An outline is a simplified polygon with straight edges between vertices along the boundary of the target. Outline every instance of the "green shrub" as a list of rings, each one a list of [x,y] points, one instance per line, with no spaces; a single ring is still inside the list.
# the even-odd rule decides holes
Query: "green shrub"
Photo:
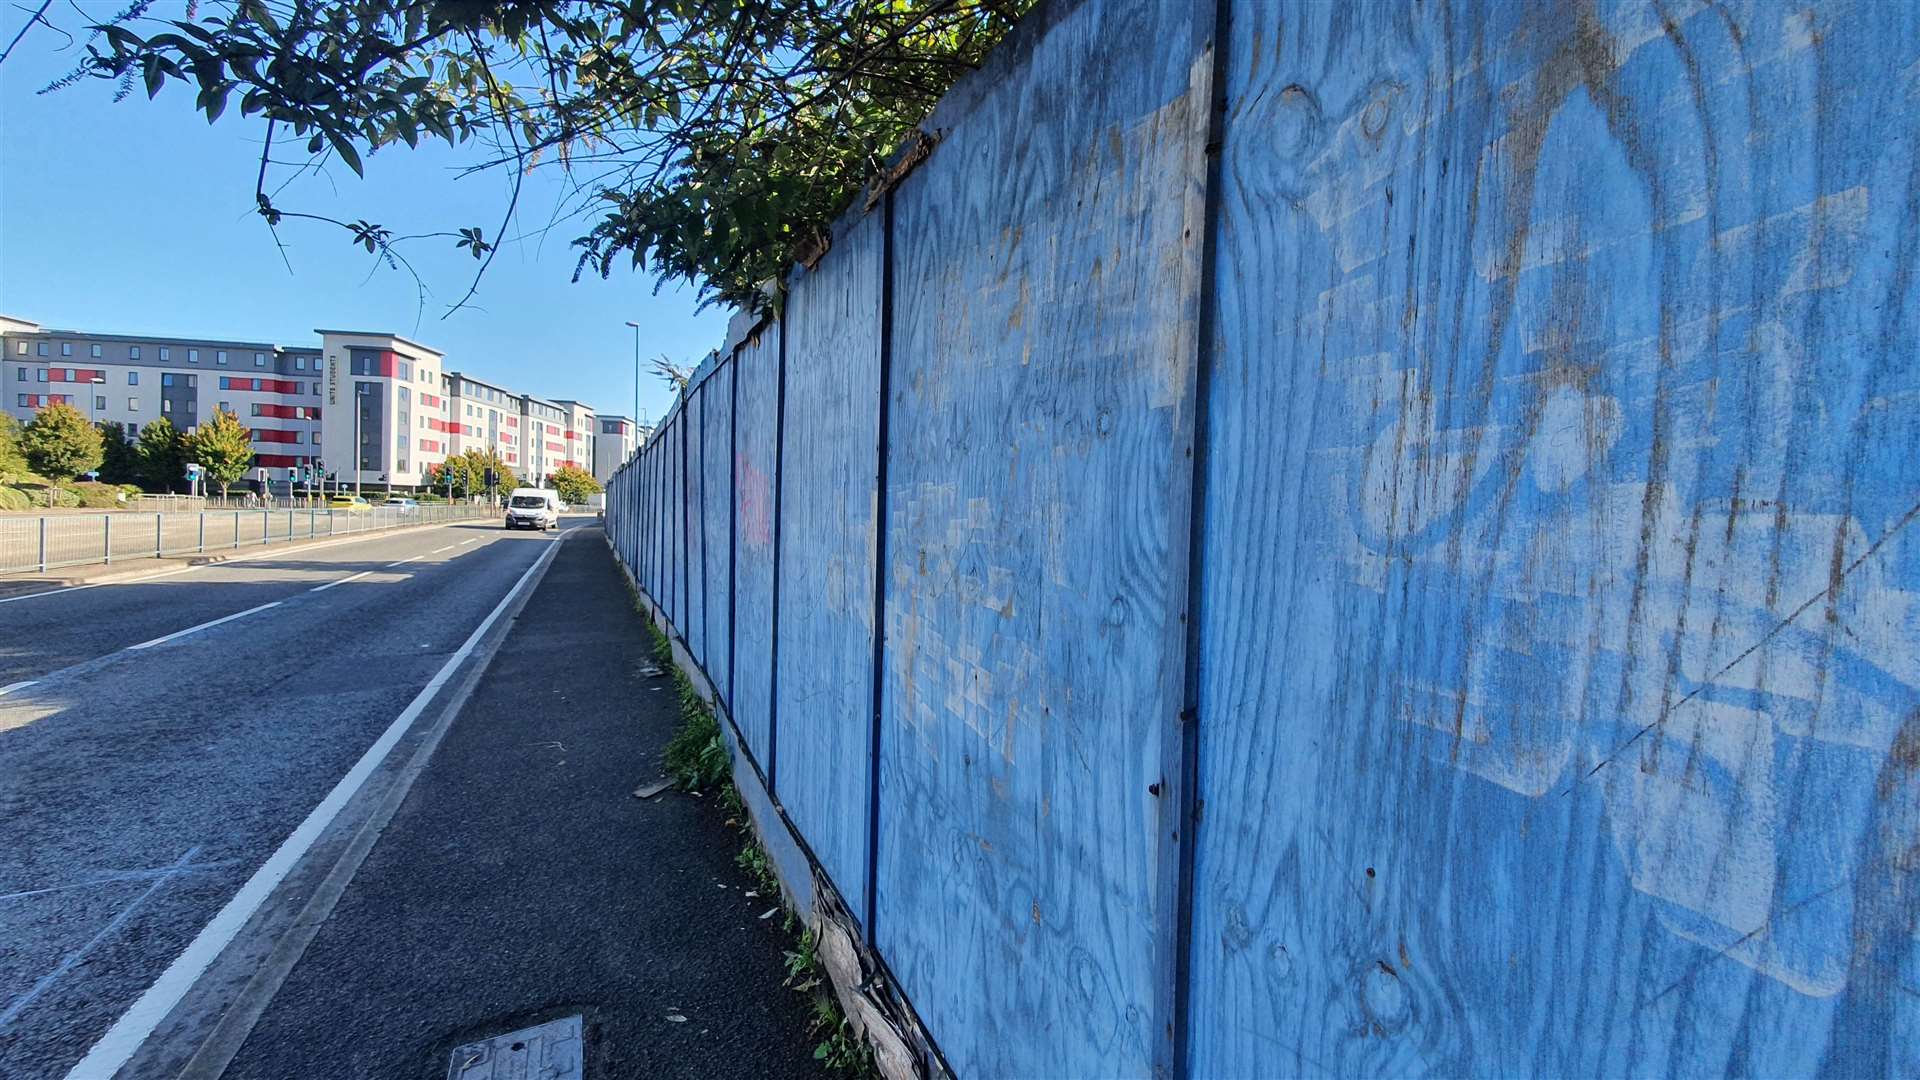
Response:
[[[16,487],[0,486],[0,511],[26,511],[34,508],[34,500],[28,493]]]
[[[702,708],[685,712],[681,725],[666,748],[665,763],[669,777],[683,790],[694,791],[710,789],[726,781],[730,773],[729,754],[717,720],[709,709]]]

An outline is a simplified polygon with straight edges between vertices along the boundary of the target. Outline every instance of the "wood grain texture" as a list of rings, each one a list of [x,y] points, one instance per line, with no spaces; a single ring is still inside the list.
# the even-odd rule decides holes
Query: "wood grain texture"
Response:
[[[1160,832],[1167,727],[1177,724],[1183,692],[1179,622],[1185,603],[1187,518],[1168,512],[1192,481],[1180,434],[1190,417],[1191,304],[1184,170],[1208,103],[1189,97],[1192,28],[1201,6],[1091,2],[1050,7],[1044,31],[1015,43],[1008,65],[968,81],[932,123],[949,130],[939,149],[894,192],[894,287],[876,936],[904,989],[961,1076],[1143,1076],[1170,1063],[1163,949],[1175,939],[1164,881],[1177,865]]]
[[[774,484],[781,326],[773,324],[738,349],[732,365],[737,385],[735,453],[735,606],[734,671],[735,719],[751,752],[764,771],[768,761],[771,741],[774,550]]]
[[[707,647],[706,568],[704,541],[706,531],[703,451],[706,398],[705,383],[691,384],[684,398],[686,514],[686,603],[681,625],[684,637],[697,661],[705,668],[710,651]]]
[[[723,699],[728,694],[730,617],[729,575],[732,540],[732,395],[733,363],[731,359],[720,362],[702,385],[706,443],[702,452],[703,504],[704,612],[705,668]]]
[[[879,391],[881,275],[885,220],[878,214],[863,219],[836,240],[831,259],[793,283],[784,317],[788,349],[780,527],[781,591],[778,697],[780,801],[843,896],[864,899],[866,888],[873,661],[875,520]]]
[[[1920,367],[1913,364],[1920,31],[1914,5],[1332,5],[1295,2],[1235,8],[1221,167],[1201,631],[1201,823],[1194,889],[1191,1075],[1920,1075],[1920,877],[1920,550],[1911,527],[1920,493]]]

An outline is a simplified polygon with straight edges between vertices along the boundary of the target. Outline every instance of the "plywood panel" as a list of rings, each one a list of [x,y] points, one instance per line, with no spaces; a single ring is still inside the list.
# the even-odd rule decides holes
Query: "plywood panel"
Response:
[[[686,396],[684,412],[685,495],[686,597],[683,625],[684,636],[694,657],[704,668],[706,657],[706,563],[704,549],[705,525],[705,476],[703,456],[704,439],[705,383],[692,386]]]
[[[1235,10],[1222,170],[1201,642],[1202,821],[1194,884],[1192,1075],[1914,1075],[1920,1071],[1913,847],[1920,836],[1920,547],[1911,528],[1920,486],[1920,366],[1915,365],[1917,9],[1903,4],[1771,5],[1327,5],[1298,2]]]
[[[883,217],[875,213],[855,222],[835,242],[832,258],[794,284],[786,307],[787,367],[781,506],[781,580],[779,677],[780,759],[778,782],[783,805],[850,906],[865,910],[872,698],[876,478],[879,398]]]
[[[732,448],[733,362],[722,362],[703,384],[702,393],[705,433],[702,454],[703,555],[705,597],[703,637],[705,642],[704,666],[723,701],[729,697],[730,577],[734,502],[732,488],[733,452]]]
[[[894,193],[894,283],[877,936],[902,985],[961,1076],[1140,1076],[1169,1065],[1173,853],[1162,830],[1161,792],[1175,767],[1164,753],[1181,711],[1191,365],[1198,232],[1189,233],[1187,165],[1198,161],[1207,115],[1206,87],[1195,97],[1193,35],[1206,5],[1089,2],[1057,8],[933,118],[946,140]]]
[[[737,350],[733,363],[737,385],[735,449],[735,613],[733,668],[734,717],[755,760],[765,769],[771,748],[775,508],[774,491],[781,327],[774,323]]]

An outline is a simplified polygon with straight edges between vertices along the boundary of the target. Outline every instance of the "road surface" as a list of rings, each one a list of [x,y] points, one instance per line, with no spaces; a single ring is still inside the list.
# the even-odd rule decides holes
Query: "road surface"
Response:
[[[0,973],[0,1076],[446,1076],[451,1047],[558,1015],[584,1016],[587,1075],[810,1075],[801,1001],[778,987],[780,938],[731,864],[732,844],[702,805],[679,795],[643,803],[627,793],[658,772],[657,755],[675,720],[665,680],[648,673],[641,632],[597,528],[579,522],[560,534],[507,533],[489,522],[379,536],[247,562],[0,602]]]

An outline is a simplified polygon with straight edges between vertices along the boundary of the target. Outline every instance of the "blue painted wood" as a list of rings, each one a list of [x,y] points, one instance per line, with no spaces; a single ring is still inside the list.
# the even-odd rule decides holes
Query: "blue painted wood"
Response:
[[[1140,1076],[1171,1065],[1172,852],[1163,833],[1159,789],[1178,768],[1165,755],[1182,706],[1187,518],[1182,514],[1193,471],[1180,440],[1189,423],[1197,232],[1188,235],[1186,169],[1198,156],[1208,100],[1188,96],[1195,57],[1185,46],[1209,6],[1091,1],[1047,12],[1052,22],[961,88],[929,123],[949,132],[939,149],[894,192],[894,283],[877,915],[880,949],[960,1076]]]
[[[705,667],[709,655],[705,645],[707,626],[704,538],[705,534],[704,465],[702,456],[705,401],[704,383],[692,384],[685,398],[683,417],[684,428],[686,531],[686,600],[681,624],[684,636],[695,659]]]
[[[731,357],[717,366],[701,387],[706,442],[702,453],[702,498],[705,640],[704,666],[723,701],[729,696],[730,610],[729,580],[732,539],[732,385],[734,366]]]
[[[1202,621],[1201,786],[1192,979],[1192,1075],[1920,1075],[1920,847],[1920,544],[1911,528],[1920,491],[1920,308],[1915,286],[1920,10],[1909,4],[1673,6],[1331,5],[1295,2],[1235,10],[1222,163]]]
[[[874,214],[847,231],[834,243],[834,258],[793,283],[786,306],[787,360],[785,437],[781,469],[780,534],[781,588],[777,693],[780,731],[778,784],[782,803],[841,894],[858,908],[865,896],[873,653],[874,560],[880,337],[881,217]]]
[[[738,382],[735,453],[735,626],[733,679],[736,721],[755,760],[764,768],[769,756],[772,684],[775,433],[781,328],[775,323],[738,348],[732,366]]]
[[[688,601],[687,578],[687,526],[685,441],[685,409],[677,409],[674,413],[666,445],[668,473],[667,497],[671,520],[667,524],[669,557],[668,578],[668,614],[676,629],[684,634]]]

